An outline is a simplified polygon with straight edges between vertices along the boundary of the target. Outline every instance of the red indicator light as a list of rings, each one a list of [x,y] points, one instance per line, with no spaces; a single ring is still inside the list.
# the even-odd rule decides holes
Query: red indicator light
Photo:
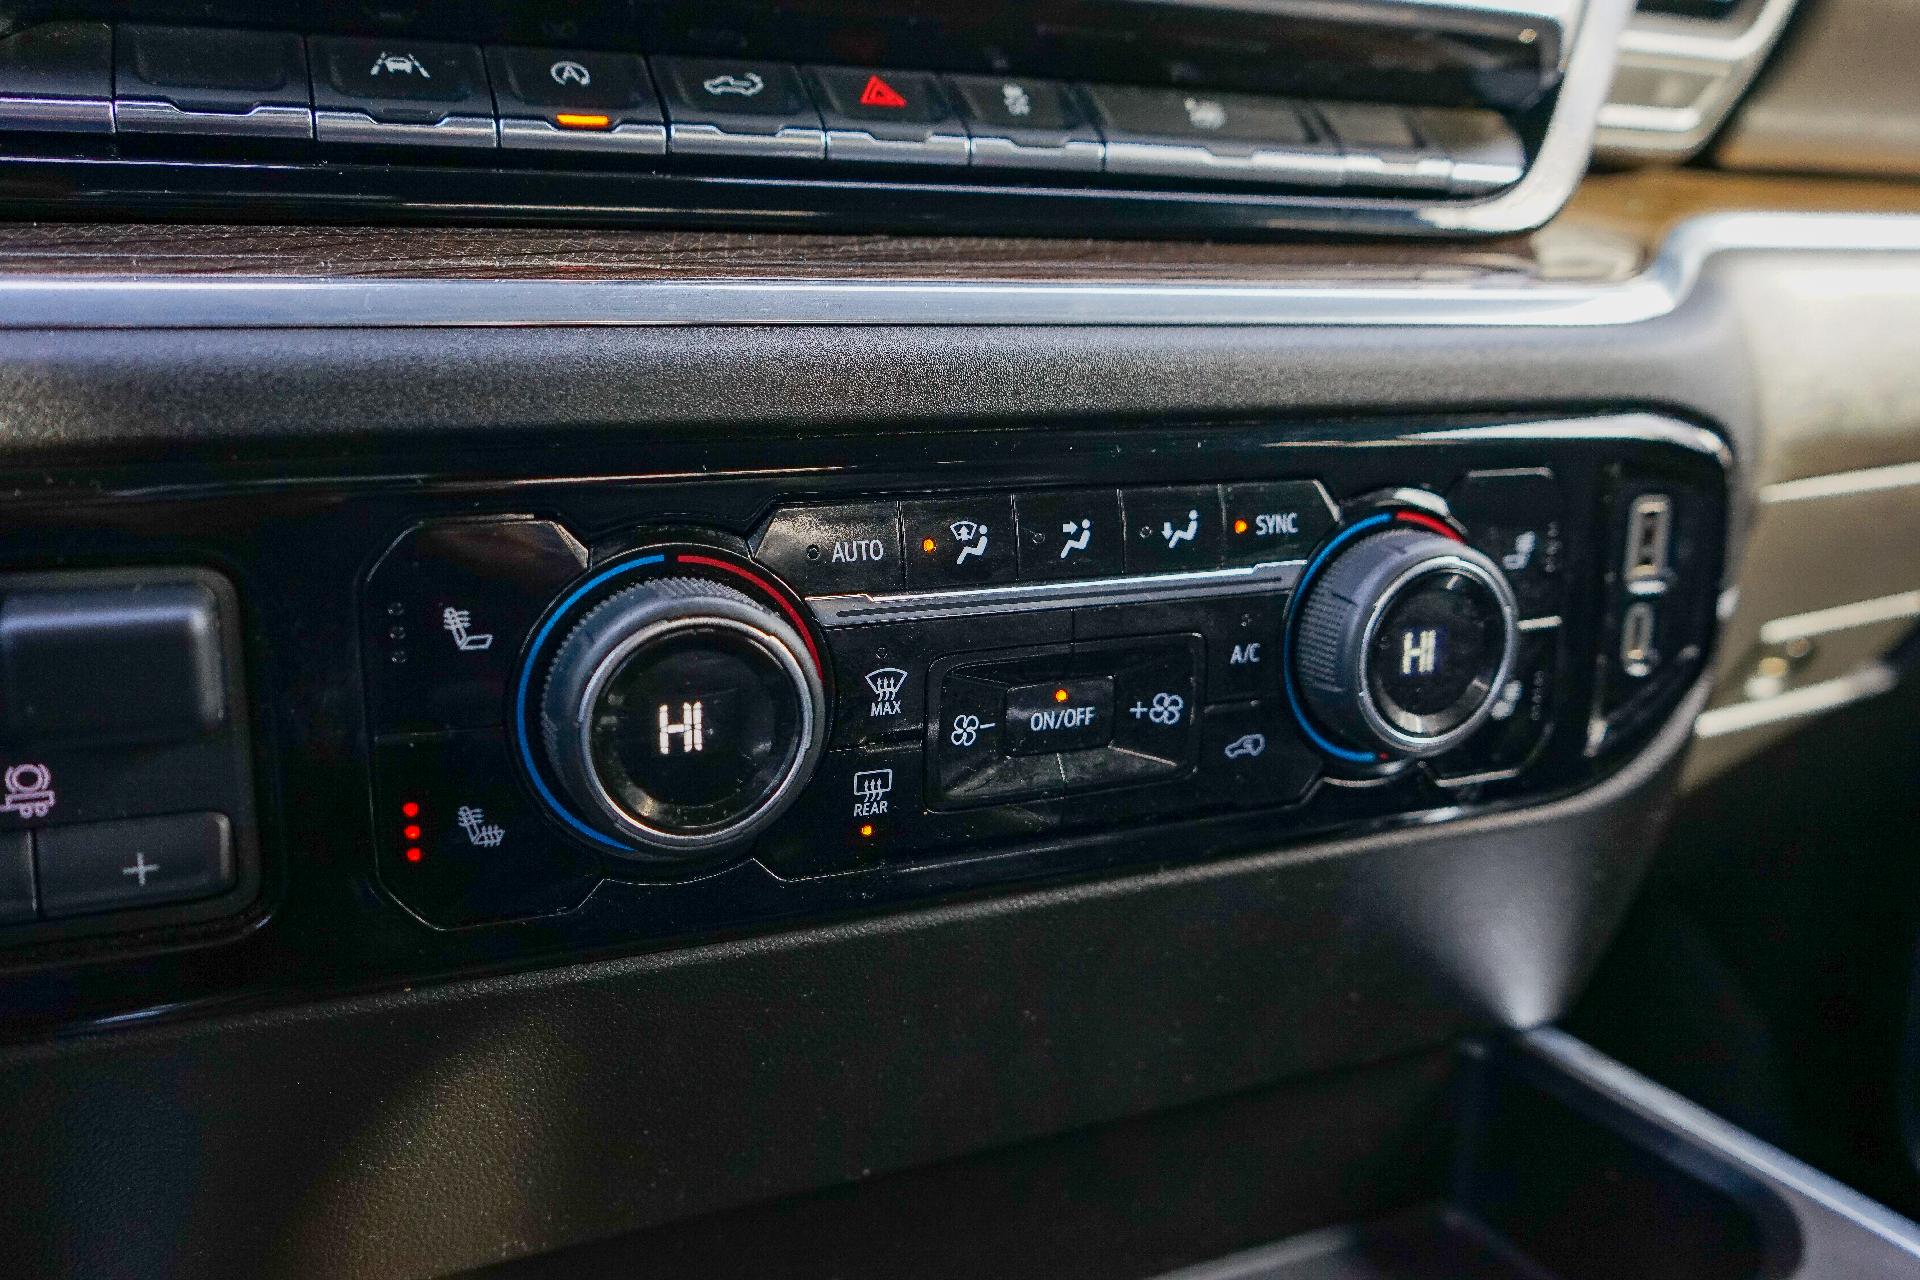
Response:
[[[900,109],[909,106],[907,99],[877,74],[870,76],[859,97],[859,103],[864,106],[891,109]]]
[[[416,825],[409,825],[403,829],[403,836],[410,841],[416,840],[420,839],[422,832],[421,826]]]
[[[609,115],[581,113],[559,113],[553,118],[559,127],[569,129],[602,130],[608,129],[612,123]]]
[[[406,860],[411,863],[418,863],[422,861],[423,857],[423,850],[417,846],[411,846],[406,849],[405,854]]]
[[[401,806],[401,810],[404,816],[410,818],[418,816],[421,810],[419,803],[408,801]]]

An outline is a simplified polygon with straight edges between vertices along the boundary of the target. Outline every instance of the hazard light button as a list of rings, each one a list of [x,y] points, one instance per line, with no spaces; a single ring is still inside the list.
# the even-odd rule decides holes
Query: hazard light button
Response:
[[[928,73],[852,67],[810,67],[803,69],[826,125],[828,160],[912,164],[967,165],[969,156],[968,132],[937,76]]]

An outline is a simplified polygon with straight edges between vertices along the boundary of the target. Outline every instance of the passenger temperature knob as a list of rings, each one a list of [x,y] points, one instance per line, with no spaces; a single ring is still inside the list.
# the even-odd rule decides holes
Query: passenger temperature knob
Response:
[[[1311,728],[1326,735],[1320,746],[1352,761],[1434,756],[1465,740],[1486,720],[1513,663],[1518,616],[1512,591],[1499,569],[1479,551],[1414,523],[1385,523],[1379,530],[1355,537],[1323,564],[1310,566],[1290,640],[1290,681]]]
[[[632,855],[649,860],[681,860],[740,844],[772,822],[795,798],[817,764],[824,738],[825,700],[820,674],[800,633],[770,608],[721,583],[695,578],[662,578],[631,586],[586,612],[561,643],[546,676],[541,702],[543,742],[554,775],[584,818],[600,832],[645,851]]]

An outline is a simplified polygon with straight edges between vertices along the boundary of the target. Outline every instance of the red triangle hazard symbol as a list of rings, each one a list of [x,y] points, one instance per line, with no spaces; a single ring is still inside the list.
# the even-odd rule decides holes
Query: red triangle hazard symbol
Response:
[[[896,109],[908,107],[908,100],[877,74],[870,76],[859,97],[860,104],[864,106]]]

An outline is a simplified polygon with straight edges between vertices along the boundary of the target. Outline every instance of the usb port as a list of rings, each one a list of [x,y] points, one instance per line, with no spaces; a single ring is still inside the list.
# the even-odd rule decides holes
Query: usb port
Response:
[[[1621,622],[1620,658],[1622,668],[1630,677],[1643,678],[1651,674],[1658,662],[1658,655],[1655,646],[1656,618],[1653,602],[1646,600],[1635,601],[1626,611]]]
[[[1624,577],[1629,584],[1656,581],[1664,577],[1668,568],[1672,523],[1672,501],[1667,494],[1647,493],[1634,498],[1628,515]]]

